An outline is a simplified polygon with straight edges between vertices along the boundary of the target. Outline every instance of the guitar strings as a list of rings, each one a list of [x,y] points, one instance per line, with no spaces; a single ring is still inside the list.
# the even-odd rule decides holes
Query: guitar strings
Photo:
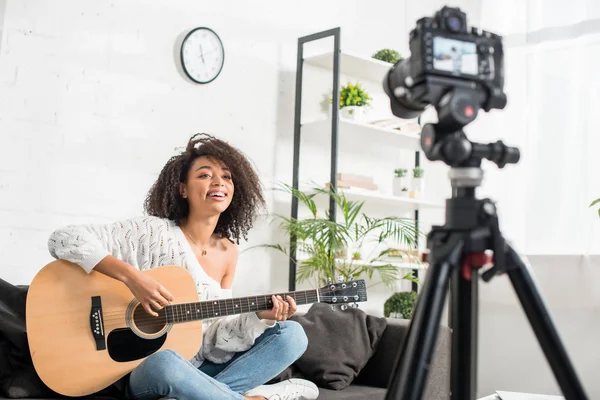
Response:
[[[257,302],[257,305],[249,307],[252,308],[257,307],[257,310],[248,309],[248,311],[244,311],[245,306],[235,307],[235,305],[228,304],[220,308],[210,304],[203,307],[196,308],[197,312],[195,313],[191,310],[173,307],[175,305],[171,305],[168,316],[174,319],[185,321],[190,315],[201,315],[202,319],[253,312],[265,310],[266,303]],[[125,308],[120,311],[112,310],[103,315],[104,321],[125,320]],[[144,309],[144,315],[134,320],[138,321],[149,321],[164,317],[166,315],[152,316],[147,314]],[[316,296],[308,300],[306,304],[318,301]],[[182,303],[176,305],[194,304],[192,303]],[[157,312],[163,312],[164,308]],[[225,312],[221,311],[224,307]],[[301,303],[298,305],[302,305],[306,303]],[[212,311],[208,308],[209,305]],[[236,312],[240,310],[242,312]]]
[[[243,310],[244,308],[263,307],[269,303],[267,302],[256,301],[256,305],[245,305],[242,303],[234,304],[229,300],[227,301],[231,304],[222,303],[215,306],[211,301],[202,302],[184,303],[169,304],[170,310],[175,311],[175,314],[185,314],[191,310],[185,309],[177,309],[177,306],[182,307],[192,307],[194,306],[206,309],[209,307],[215,310],[219,310],[223,307],[227,312],[239,309]],[[340,295],[333,296],[329,295],[325,295],[304,300],[300,299],[302,301],[306,301],[306,303],[299,302],[298,305],[303,305],[316,302],[320,299],[330,299],[344,297]],[[128,307],[124,308],[114,308],[109,311],[102,312],[104,317],[109,317],[112,315],[121,315],[127,311]],[[154,310],[157,311],[161,311],[165,309],[164,307],[160,310]],[[348,296],[352,301],[352,296]],[[139,307],[139,303],[136,306],[137,309]],[[258,312],[263,310],[254,310]]]
[[[242,308],[232,307],[228,304],[225,308],[225,314],[220,311],[222,315],[210,315],[216,312],[214,308],[211,314],[207,308],[205,312],[200,310],[200,318],[195,318],[187,319],[191,316],[199,314],[194,313],[189,313],[188,310],[176,310],[174,307],[168,310],[176,312],[170,312],[168,316],[164,314],[157,316],[148,315],[144,309],[144,316],[133,319],[137,323],[167,321],[167,317],[171,319],[171,322],[187,322],[204,319],[209,319],[233,315],[266,310],[252,310],[236,312]],[[125,312],[121,310],[121,312],[113,310],[102,315],[105,323],[120,322],[125,321]],[[319,296],[319,299],[328,299],[338,298],[341,296],[332,296]],[[314,303],[318,300],[315,295],[315,298],[304,304]],[[332,302],[329,304],[344,304],[349,301],[337,303]],[[259,304],[258,308],[267,304]],[[164,311],[164,308],[158,311]],[[349,302],[353,302],[352,298]],[[182,305],[187,303],[181,303]]]
[[[246,300],[246,307],[251,307],[249,301],[254,299],[253,303],[257,303],[257,305],[262,306],[270,302],[270,295],[266,296],[253,296],[238,298],[217,299],[198,302],[182,303],[171,304],[168,306],[187,305],[198,305],[201,307],[206,304],[214,308],[214,305],[208,303],[217,303],[217,308],[223,303],[225,307],[235,307],[234,303],[238,303],[240,307],[244,307],[244,304],[242,300]],[[278,294],[284,297],[287,295],[294,294],[293,298],[297,301],[303,301],[301,296],[304,295],[304,301],[309,302],[314,302],[314,300],[308,301],[309,296],[311,299],[315,296],[321,297],[313,290],[309,290],[305,291],[291,292],[287,294]],[[122,314],[127,308],[123,309],[111,309],[116,314]],[[102,314],[105,316],[110,315],[111,311]]]

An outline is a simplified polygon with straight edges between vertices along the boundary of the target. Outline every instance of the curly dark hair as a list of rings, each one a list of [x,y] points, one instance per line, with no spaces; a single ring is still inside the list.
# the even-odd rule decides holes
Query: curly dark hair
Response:
[[[189,171],[197,157],[206,156],[222,162],[228,166],[232,174],[235,188],[233,197],[230,205],[220,216],[214,233],[218,235],[239,243],[240,238],[247,240],[247,233],[252,227],[259,208],[266,206],[262,192],[262,188],[257,174],[249,161],[243,153],[226,142],[204,133],[192,135],[185,150],[179,154],[170,158],[163,168],[158,178],[149,191],[144,203],[144,210],[149,215],[172,220],[179,224],[189,215],[189,206],[187,200],[182,197],[179,188],[179,183],[186,183]]]

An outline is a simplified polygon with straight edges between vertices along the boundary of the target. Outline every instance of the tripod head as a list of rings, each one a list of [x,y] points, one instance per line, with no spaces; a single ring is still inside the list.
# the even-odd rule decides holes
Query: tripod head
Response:
[[[503,168],[506,164],[513,164],[518,162],[521,154],[517,148],[505,145],[501,140],[486,144],[473,142],[468,139],[462,128],[475,119],[482,103],[486,102],[486,92],[476,84],[464,81],[453,81],[445,78],[431,77],[426,85],[429,99],[433,100],[438,116],[438,122],[425,124],[421,133],[421,146],[427,158],[433,161],[441,161],[452,167],[450,174],[453,187],[472,187],[479,186],[482,180],[481,161],[486,159],[495,163],[499,168]],[[406,115],[396,96],[406,97],[409,92],[402,87],[394,89],[392,101],[392,112],[401,118]],[[383,85],[386,92],[391,93],[390,86]],[[465,168],[474,168],[480,171],[466,171]]]
[[[519,162],[520,154],[518,148],[507,146],[500,140],[493,143],[483,144],[470,141],[462,129],[463,126],[475,119],[478,107],[476,94],[471,91],[458,88],[454,88],[445,94],[443,99],[436,108],[438,112],[439,122],[435,124],[426,124],[423,128],[421,135],[421,145],[427,158],[432,161],[439,160],[452,167],[449,175],[452,183],[452,187],[475,187],[481,185],[483,173],[480,167],[483,158],[493,162],[501,169],[507,164],[513,164]]]

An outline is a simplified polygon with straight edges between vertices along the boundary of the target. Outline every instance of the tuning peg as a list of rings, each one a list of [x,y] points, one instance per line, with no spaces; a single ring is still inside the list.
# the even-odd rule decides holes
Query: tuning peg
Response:
[[[358,308],[359,307],[358,303],[353,303],[352,306],[354,308]]]
[[[332,279],[330,277],[327,282],[327,285],[332,285],[333,283]]]
[[[352,281],[353,279],[353,275],[349,275],[348,280],[348,281]]]
[[[335,310],[335,305],[331,305],[331,309],[333,313]]]
[[[349,307],[345,304],[344,304],[340,306],[341,310],[345,310]]]
[[[341,283],[345,280],[344,279],[342,275],[341,275],[339,276],[338,277],[338,282]]]

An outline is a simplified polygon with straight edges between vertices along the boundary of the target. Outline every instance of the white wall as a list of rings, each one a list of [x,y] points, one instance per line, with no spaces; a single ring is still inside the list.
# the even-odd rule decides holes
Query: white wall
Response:
[[[386,45],[406,52],[409,30],[419,15],[432,13],[442,2],[419,7],[403,2],[366,4],[361,2],[297,2],[283,6],[278,2],[263,2],[263,10],[246,2],[221,3],[190,1],[123,1],[105,2],[83,1],[5,1],[0,59],[0,134],[3,138],[0,153],[0,250],[4,256],[0,266],[3,278],[15,283],[28,283],[38,269],[50,260],[45,243],[52,230],[65,224],[107,222],[140,214],[146,192],[168,158],[196,132],[208,132],[230,141],[244,150],[255,163],[267,188],[276,180],[291,181],[291,159],[285,139],[278,142],[278,133],[284,137],[292,131],[297,37],[338,26],[342,27],[342,49],[367,56]],[[176,67],[177,44],[186,31],[201,25],[213,28],[221,37],[226,48],[225,65],[220,77],[209,85],[199,86],[188,82]],[[271,255],[257,250],[242,254],[236,285],[238,292],[286,288],[287,263],[271,264]],[[250,244],[270,242],[272,230],[258,225],[251,235]],[[289,165],[290,173],[274,174],[280,160]],[[240,283],[253,281],[251,288]],[[283,273],[273,275],[271,268]]]

